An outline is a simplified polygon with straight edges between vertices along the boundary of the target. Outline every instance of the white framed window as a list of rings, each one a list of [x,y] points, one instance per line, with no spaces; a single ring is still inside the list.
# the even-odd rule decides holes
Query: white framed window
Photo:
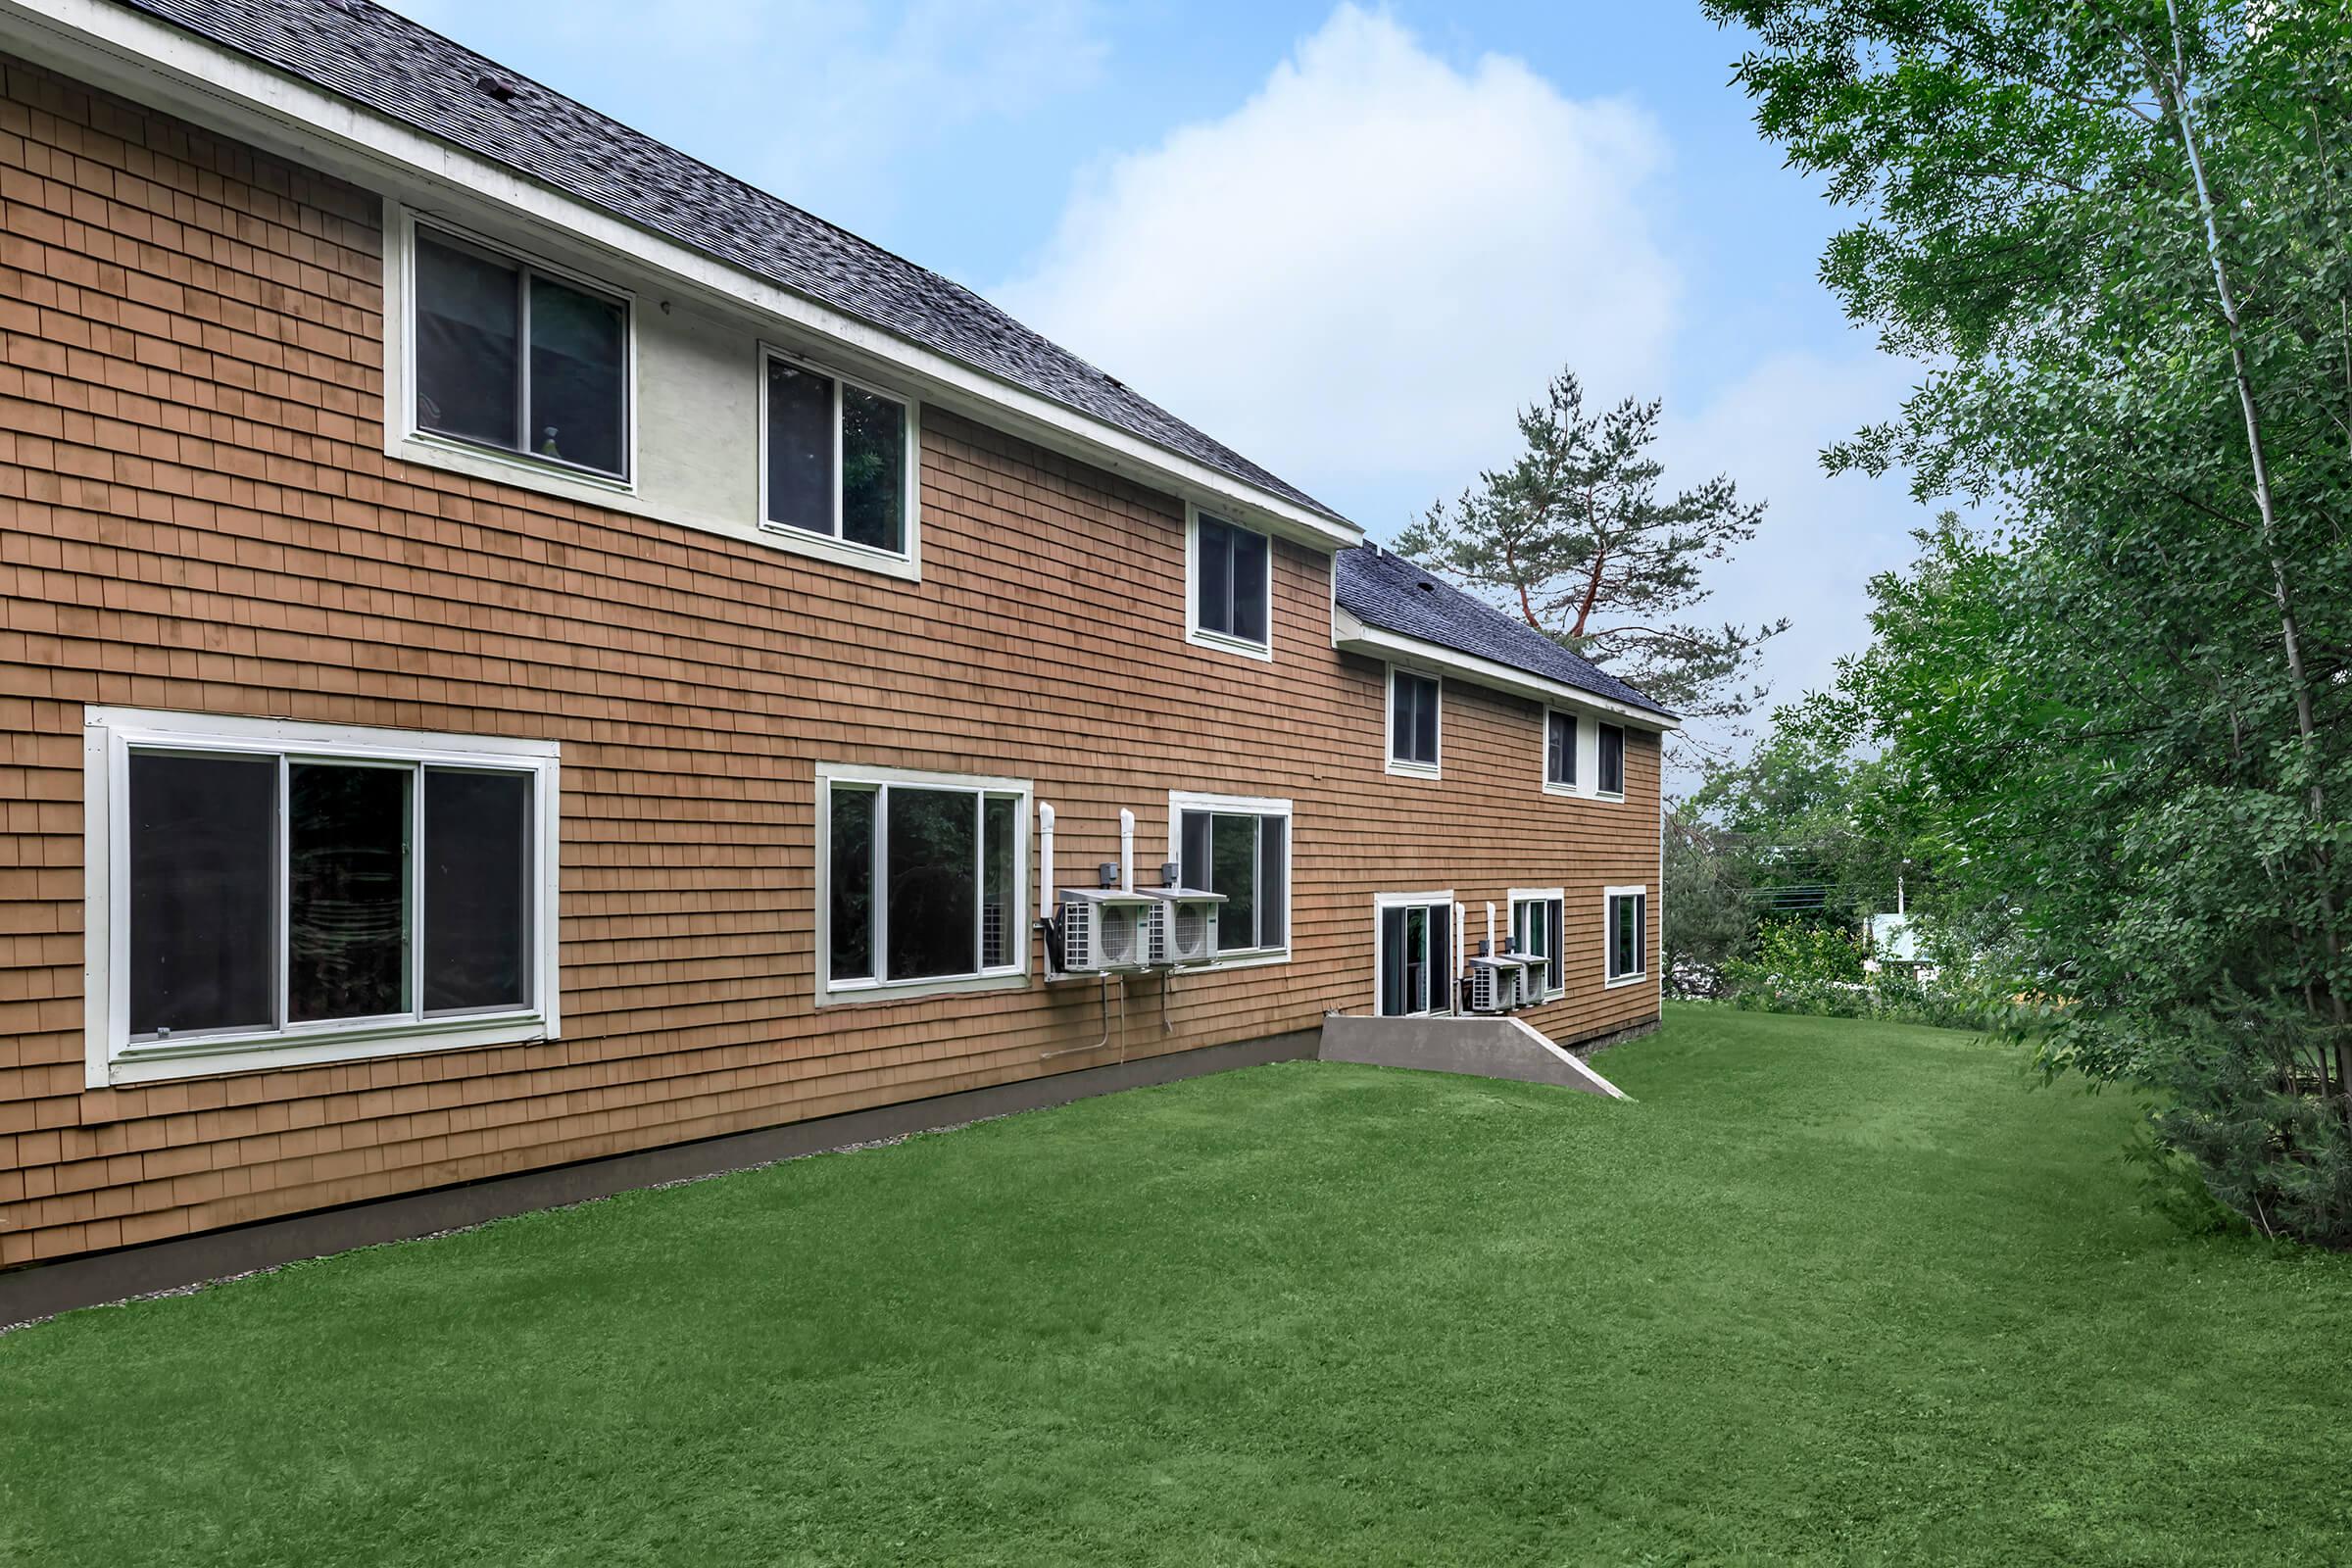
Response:
[[[559,1032],[557,966],[559,747],[550,743],[121,709],[84,710],[87,1073],[91,1087],[552,1038]]]
[[[1029,940],[1025,906],[1031,790],[1029,781],[821,763],[817,769],[816,999],[819,1005],[1019,987],[1027,983]]]
[[[913,560],[918,516],[918,441],[914,401],[765,344],[760,351],[760,517],[763,527],[792,538],[821,541],[848,556]]]
[[[1268,536],[1187,505],[1187,641],[1199,645],[1271,662],[1271,610],[1272,545]]]
[[[1515,889],[1508,890],[1512,951],[1540,958],[1544,963],[1542,995],[1545,1001],[1565,996],[1563,922],[1564,918],[1564,894],[1562,889]]]
[[[1170,792],[1170,859],[1178,865],[1179,886],[1224,895],[1218,917],[1219,962],[1283,962],[1290,957],[1293,808],[1289,800]]]
[[[1547,794],[1578,795],[1579,752],[1583,726],[1577,713],[1568,710],[1547,707],[1544,712],[1545,738],[1545,757],[1544,789]]]
[[[629,486],[634,466],[634,339],[627,293],[440,225],[418,222],[409,226],[406,341],[411,428],[418,435],[489,452],[538,467]]]
[[[1622,726],[1608,723],[1596,723],[1596,793],[1603,799],[1623,800],[1625,791],[1624,772],[1625,743],[1625,730]]]
[[[1451,891],[1440,892],[1380,894],[1375,897],[1375,1013],[1381,1016],[1421,1016],[1454,1011],[1454,982],[1460,963],[1454,950],[1454,901]]]
[[[1604,944],[1606,983],[1611,986],[1636,983],[1646,978],[1647,931],[1647,899],[1645,886],[1611,887],[1604,890]]]
[[[1439,778],[1442,736],[1442,686],[1439,677],[1391,664],[1388,682],[1388,769],[1389,773],[1431,778]]]

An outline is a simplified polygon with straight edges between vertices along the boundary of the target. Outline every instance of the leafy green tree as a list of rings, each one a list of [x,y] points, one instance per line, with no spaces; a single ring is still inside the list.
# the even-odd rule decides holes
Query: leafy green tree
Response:
[[[1898,419],[1832,450],[1834,466],[1911,468],[1920,495],[1969,494],[1999,520],[1982,536],[1948,525],[1928,537],[1919,566],[1878,583],[1874,648],[1844,671],[1839,696],[1938,846],[1943,893],[2013,964],[2016,982],[2072,1004],[2042,1047],[2048,1064],[2164,1086],[2163,1136],[2199,1160],[2215,1193],[2268,1229],[2352,1245],[2352,1034],[2345,922],[2352,773],[2352,20],[2339,4],[2113,0],[1704,0],[1711,16],[1752,27],[1758,43],[1739,67],[1764,131],[1863,216],[1829,247],[1823,274],[1854,318],[1934,366]]]
[[[1665,983],[1676,996],[1714,998],[1723,994],[1726,965],[1745,956],[1754,941],[1753,892],[1745,858],[1728,835],[1686,800],[1668,803],[1664,824],[1664,894],[1660,936]]]
[[[1754,536],[1765,507],[1740,500],[1733,480],[1720,475],[1670,495],[1661,490],[1664,466],[1651,455],[1663,406],[1630,398],[1603,412],[1587,413],[1581,380],[1565,371],[1550,383],[1544,402],[1519,414],[1520,454],[1505,467],[1488,471],[1450,507],[1442,501],[1396,539],[1397,552],[1486,597],[1573,651],[1592,659],[1685,718],[1740,719],[1765,695],[1750,678],[1758,647],[1788,626],[1786,619],[1762,626],[1708,625],[1684,617],[1707,598],[1703,569]]]

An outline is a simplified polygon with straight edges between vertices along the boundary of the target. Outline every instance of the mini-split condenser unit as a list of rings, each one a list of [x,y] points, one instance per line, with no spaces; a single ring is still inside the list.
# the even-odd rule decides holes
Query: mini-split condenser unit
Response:
[[[1067,974],[1128,972],[1153,967],[1166,919],[1166,905],[1149,894],[1117,889],[1063,889],[1059,890],[1061,968]]]
[[[1528,967],[1525,959],[1509,955],[1498,956],[1475,956],[1469,959],[1469,1011],[1480,1013],[1507,1012],[1525,1004]]]
[[[1154,931],[1155,939],[1151,959],[1153,968],[1203,964],[1213,960],[1217,947],[1218,908],[1226,902],[1225,896],[1196,889],[1160,888],[1140,891],[1161,905],[1161,918]]]

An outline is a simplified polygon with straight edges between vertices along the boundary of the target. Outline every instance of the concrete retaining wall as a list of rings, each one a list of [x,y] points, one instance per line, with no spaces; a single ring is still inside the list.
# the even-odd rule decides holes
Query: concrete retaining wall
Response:
[[[1446,1072],[1555,1085],[1618,1099],[1629,1098],[1581,1059],[1518,1018],[1505,1016],[1386,1017],[1335,1014],[1325,1018],[1319,1059]]]

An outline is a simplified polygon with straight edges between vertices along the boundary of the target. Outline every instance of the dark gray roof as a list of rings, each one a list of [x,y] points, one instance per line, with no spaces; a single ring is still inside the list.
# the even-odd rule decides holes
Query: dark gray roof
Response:
[[[840,229],[465,48],[368,0],[122,0],[132,7],[508,168],[564,193],[1030,392],[1048,398],[1345,525],[1339,514],[1016,321],[971,291]]]
[[[1478,600],[1391,553],[1362,546],[1337,552],[1334,561],[1336,603],[1369,625],[1506,665],[1671,719],[1677,716],[1627,684],[1530,626]]]

